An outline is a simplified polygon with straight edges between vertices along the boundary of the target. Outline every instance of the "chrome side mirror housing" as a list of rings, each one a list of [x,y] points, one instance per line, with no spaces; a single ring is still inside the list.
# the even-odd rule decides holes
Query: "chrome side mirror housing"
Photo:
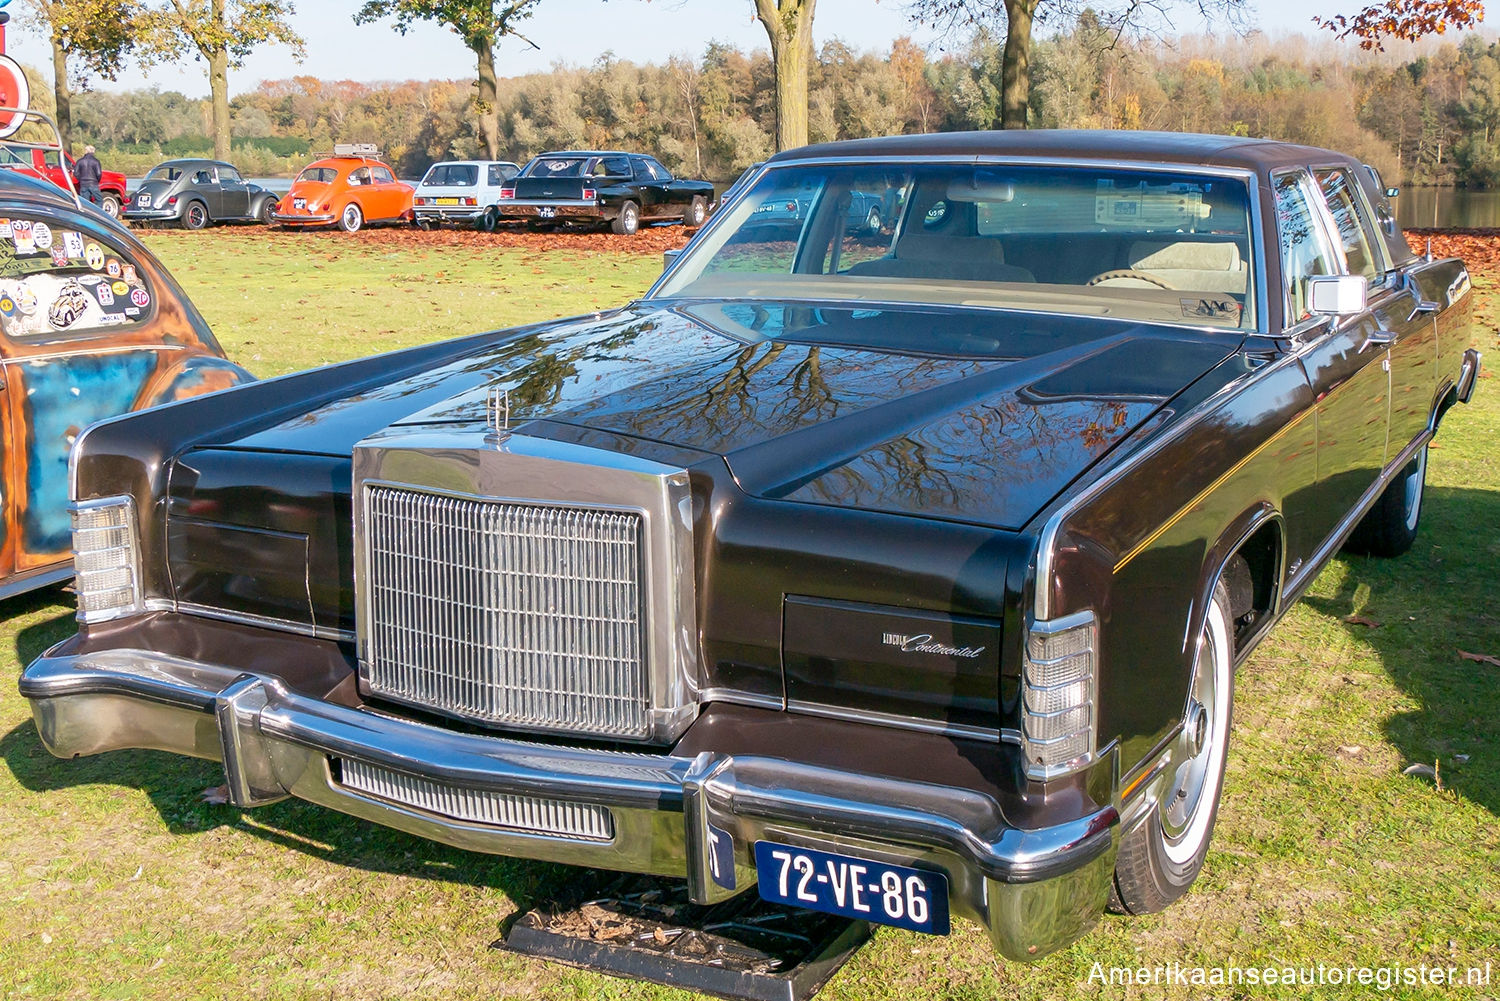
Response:
[[[682,253],[682,248],[676,249],[663,250],[663,271],[668,270]]]
[[[1306,298],[1308,311],[1317,314],[1337,316],[1346,316],[1362,312],[1368,305],[1368,281],[1363,275],[1324,275],[1307,277]]]

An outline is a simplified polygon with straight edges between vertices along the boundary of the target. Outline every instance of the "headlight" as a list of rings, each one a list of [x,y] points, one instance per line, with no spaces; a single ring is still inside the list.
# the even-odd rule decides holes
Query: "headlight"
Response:
[[[1093,612],[1085,611],[1054,620],[1029,624],[1023,667],[1021,722],[1027,774],[1033,779],[1046,780],[1073,771],[1091,762],[1096,748],[1097,628]]]
[[[112,497],[75,503],[71,508],[73,527],[73,548],[78,621],[87,623],[105,621],[142,610],[140,560],[133,503],[129,497]]]

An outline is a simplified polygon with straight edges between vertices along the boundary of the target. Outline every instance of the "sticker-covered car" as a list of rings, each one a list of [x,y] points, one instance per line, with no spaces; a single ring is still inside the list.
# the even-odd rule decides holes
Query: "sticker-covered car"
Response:
[[[237,222],[270,222],[277,205],[277,195],[245,179],[234,165],[222,161],[188,158],[164,161],[151,169],[131,194],[123,215],[130,222],[172,222],[189,229],[201,229],[216,223]]]
[[[432,165],[417,186],[413,201],[415,222],[424,228],[448,222],[470,224],[491,232],[499,220],[498,202],[503,188],[520,171],[517,164],[506,161],[443,161]]]
[[[0,455],[6,489],[0,499],[0,598],[72,577],[72,524],[68,507],[70,447],[83,430],[99,420],[251,381],[250,374],[228,361],[201,316],[153,255],[122,227],[75,203],[47,185],[0,172],[0,364],[5,392],[0,398],[9,432]]]
[[[391,168],[381,160],[375,147],[367,144],[337,145],[332,156],[319,159],[303,169],[271,214],[272,221],[279,225],[297,227],[319,227],[336,225],[345,232],[354,233],[366,225],[409,221],[412,217],[414,187],[397,180]]]
[[[112,591],[80,606],[78,633],[28,666],[20,680],[46,746],[63,758],[134,746],[222,760],[228,799],[240,809],[294,797],[468,850],[682,879],[697,905],[745,894],[929,934],[976,921],[1003,956],[1035,960],[1085,935],[1110,903],[1131,915],[1160,910],[1187,892],[1207,863],[1230,747],[1235,671],[1341,549],[1398,557],[1416,541],[1425,503],[1426,451],[1445,415],[1475,389],[1474,298],[1463,262],[1413,255],[1371,170],[1349,155],[1257,139],[1158,133],[1015,131],[863,139],[780,152],[745,181],[643,298],[615,310],[452,340],[278,379],[95,427],[76,446],[77,550]],[[877,238],[848,232],[856,192],[894,208]],[[761,208],[812,194],[796,229],[755,225]]]

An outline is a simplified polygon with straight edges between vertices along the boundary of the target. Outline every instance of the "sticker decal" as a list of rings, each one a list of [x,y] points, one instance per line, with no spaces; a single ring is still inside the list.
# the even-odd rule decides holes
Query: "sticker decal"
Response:
[[[137,271],[134,265],[126,264],[123,269],[122,277],[125,282],[132,284],[139,284],[139,280]]]
[[[111,284],[113,293],[121,297],[129,293],[129,287],[125,282],[118,280]]]
[[[85,314],[89,299],[83,287],[77,282],[69,281],[60,290],[57,298],[48,309],[48,321],[55,329],[63,330],[69,327]]]
[[[108,275],[113,278],[120,278],[122,274],[122,267],[119,261],[114,258],[109,258],[106,264],[105,270]]]
[[[1228,320],[1232,322],[1239,322],[1242,308],[1238,302],[1231,298],[1205,297],[1199,298],[1182,298],[1180,301],[1183,317]]]
[[[72,259],[80,259],[84,257],[84,244],[82,235],[75,231],[65,231],[62,235],[66,256]]]
[[[36,313],[39,303],[37,297],[29,287],[22,285],[15,296],[17,307],[22,314],[29,315]]]
[[[12,237],[16,255],[28,255],[36,252],[32,222],[27,220],[13,220],[12,225]]]
[[[68,260],[64,248],[58,245],[54,245],[51,249],[51,257],[53,265],[60,268],[68,266]]]
[[[95,243],[89,243],[85,249],[85,258],[87,263],[90,268],[96,271],[103,269],[105,262],[105,256],[101,247]]]
[[[150,297],[144,288],[137,287],[130,291],[130,299],[136,306],[144,308],[150,303]]]
[[[49,251],[53,245],[53,234],[51,228],[46,223],[38,221],[33,224],[32,228],[33,240],[37,250]]]
[[[101,282],[95,288],[95,294],[101,306],[106,307],[112,306],[116,303],[116,298],[108,285]]]
[[[8,318],[15,316],[19,310],[17,304],[9,294],[0,296],[0,314]]]
[[[4,218],[0,220],[0,239],[12,239],[12,232],[11,219]]]

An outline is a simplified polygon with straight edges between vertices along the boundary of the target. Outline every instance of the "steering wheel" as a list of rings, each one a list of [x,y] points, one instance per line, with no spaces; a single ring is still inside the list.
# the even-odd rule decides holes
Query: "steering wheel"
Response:
[[[1160,278],[1150,273],[1129,268],[1106,271],[1095,276],[1085,283],[1087,288],[1120,279],[1132,280],[1168,290],[1175,290],[1175,287],[1169,284]]]

